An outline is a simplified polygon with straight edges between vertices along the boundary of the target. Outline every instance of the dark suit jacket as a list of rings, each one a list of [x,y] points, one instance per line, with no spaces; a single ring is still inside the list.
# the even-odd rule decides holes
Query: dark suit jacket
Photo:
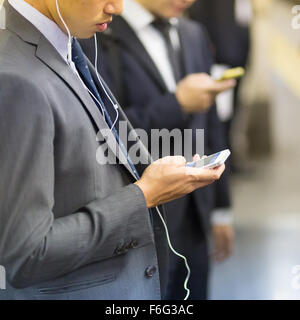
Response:
[[[123,105],[126,114],[135,128],[142,128],[148,131],[152,128],[160,129],[165,128],[170,130],[176,128],[205,129],[205,153],[209,154],[225,148],[224,136],[221,124],[217,116],[215,106],[206,114],[196,114],[188,117],[182,110],[173,93],[169,93],[163,80],[152,60],[127,22],[121,17],[116,17],[111,25],[110,31],[105,35],[98,35],[101,50],[98,68],[104,77],[116,91]],[[179,30],[183,52],[184,68],[186,74],[198,72],[209,72],[212,60],[205,33],[200,25],[185,19],[180,19]],[[205,231],[209,229],[209,213],[216,207],[228,207],[230,202],[227,173],[220,181],[208,187],[195,191],[193,195],[196,201],[198,213]],[[81,44],[83,49],[89,58],[94,62],[94,40],[82,40]],[[185,211],[187,198],[176,200],[178,211]],[[117,49],[117,54],[111,50],[112,46],[105,45],[104,37],[108,37]],[[113,59],[113,54],[118,55]],[[120,84],[117,88],[115,83]]]
[[[216,50],[216,62],[227,64],[233,67],[240,66],[245,66],[248,57],[249,45],[249,28],[237,24],[234,14],[235,0],[197,0],[189,10],[189,14],[192,19],[203,24],[207,29],[210,37]]]

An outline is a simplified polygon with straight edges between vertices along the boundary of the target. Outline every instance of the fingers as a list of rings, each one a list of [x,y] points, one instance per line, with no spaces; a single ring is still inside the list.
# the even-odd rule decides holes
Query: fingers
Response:
[[[193,157],[193,161],[195,162],[201,159],[199,154],[195,154]]]
[[[230,229],[228,233],[227,241],[228,239],[228,241],[226,253],[227,253],[226,257],[228,257],[232,255],[233,254],[234,246],[235,237],[234,236],[234,230],[231,226],[227,227]]]
[[[155,163],[160,164],[165,164],[181,166],[185,166],[186,162],[186,159],[182,156],[167,156],[165,157],[164,157],[155,161]]]
[[[224,240],[222,236],[222,234],[217,231],[214,237],[214,246],[215,244],[214,253],[214,259],[218,262],[220,262],[224,260],[224,246],[225,248]]]
[[[207,169],[210,170],[215,171],[215,173],[218,177],[218,178],[214,180],[219,180],[225,170],[226,166],[225,168],[225,164],[222,165],[217,167],[216,167],[212,169]]]
[[[209,181],[210,182],[214,182],[215,180],[219,180],[225,169],[225,165],[224,164],[220,166],[213,169],[194,168],[186,167],[186,174],[193,176],[193,178],[197,181],[201,182],[205,182]]]
[[[214,246],[215,246],[214,250],[214,254],[213,254],[215,261],[220,262],[224,261],[226,256],[226,250],[228,243],[226,243],[227,241],[224,231],[221,226],[215,226],[213,227],[214,241]]]
[[[219,81],[217,81],[210,76],[209,74],[203,73],[199,73],[197,74],[192,74],[187,77],[191,80],[189,81],[197,82],[202,85],[202,87],[207,89],[209,92],[217,94],[232,88],[236,86],[237,83],[235,79],[231,79]]]
[[[187,165],[190,165],[192,168],[195,163],[196,162],[207,157],[206,155],[205,155],[201,157],[200,156],[199,154],[195,154],[193,157],[193,158],[192,162],[187,162],[186,166]]]
[[[214,258],[217,262],[221,262],[228,258],[228,257],[232,255],[234,242],[234,232],[232,226],[228,225],[229,226],[226,225],[222,226],[215,226],[213,227],[213,231],[215,247],[214,254],[213,253]]]
[[[231,80],[227,80],[219,81],[220,82],[214,81],[213,83],[210,87],[206,88],[212,93],[217,94],[227,90],[231,89],[235,87],[237,82],[233,79],[229,79]]]

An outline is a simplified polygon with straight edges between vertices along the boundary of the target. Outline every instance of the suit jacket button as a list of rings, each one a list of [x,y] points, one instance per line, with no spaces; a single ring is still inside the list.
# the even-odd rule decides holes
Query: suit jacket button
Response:
[[[124,254],[128,252],[128,248],[125,246],[122,247],[122,252],[120,253]]]
[[[116,247],[115,254],[119,255],[124,254],[129,250],[125,247],[125,246],[121,246],[117,248]]]
[[[153,277],[157,270],[156,266],[152,265],[154,266],[150,266],[146,268],[145,272],[145,276],[149,278]]]
[[[121,248],[119,247],[117,248],[116,248],[114,252],[116,255],[120,255],[121,253]]]
[[[130,244],[130,248],[134,248],[132,249],[137,248],[138,244],[138,241],[136,240],[132,240]]]

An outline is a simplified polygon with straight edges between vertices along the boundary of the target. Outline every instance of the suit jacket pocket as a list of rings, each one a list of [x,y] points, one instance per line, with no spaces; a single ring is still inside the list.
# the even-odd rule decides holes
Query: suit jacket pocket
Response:
[[[115,274],[107,274],[107,275],[93,279],[86,280],[82,281],[67,282],[63,284],[51,287],[43,287],[37,288],[37,298],[43,299],[47,299],[47,296],[52,296],[54,300],[55,299],[59,298],[59,295],[63,300],[64,298],[60,296],[62,295],[78,291],[82,291],[95,287],[101,286],[108,283],[113,281],[117,278]]]

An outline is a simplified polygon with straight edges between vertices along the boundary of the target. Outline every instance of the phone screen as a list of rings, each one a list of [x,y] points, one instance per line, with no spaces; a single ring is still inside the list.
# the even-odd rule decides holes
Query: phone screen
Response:
[[[206,158],[200,160],[196,162],[195,168],[196,167],[201,167],[209,165],[215,162],[216,158],[217,159],[221,152],[219,152],[217,153],[212,155]]]

